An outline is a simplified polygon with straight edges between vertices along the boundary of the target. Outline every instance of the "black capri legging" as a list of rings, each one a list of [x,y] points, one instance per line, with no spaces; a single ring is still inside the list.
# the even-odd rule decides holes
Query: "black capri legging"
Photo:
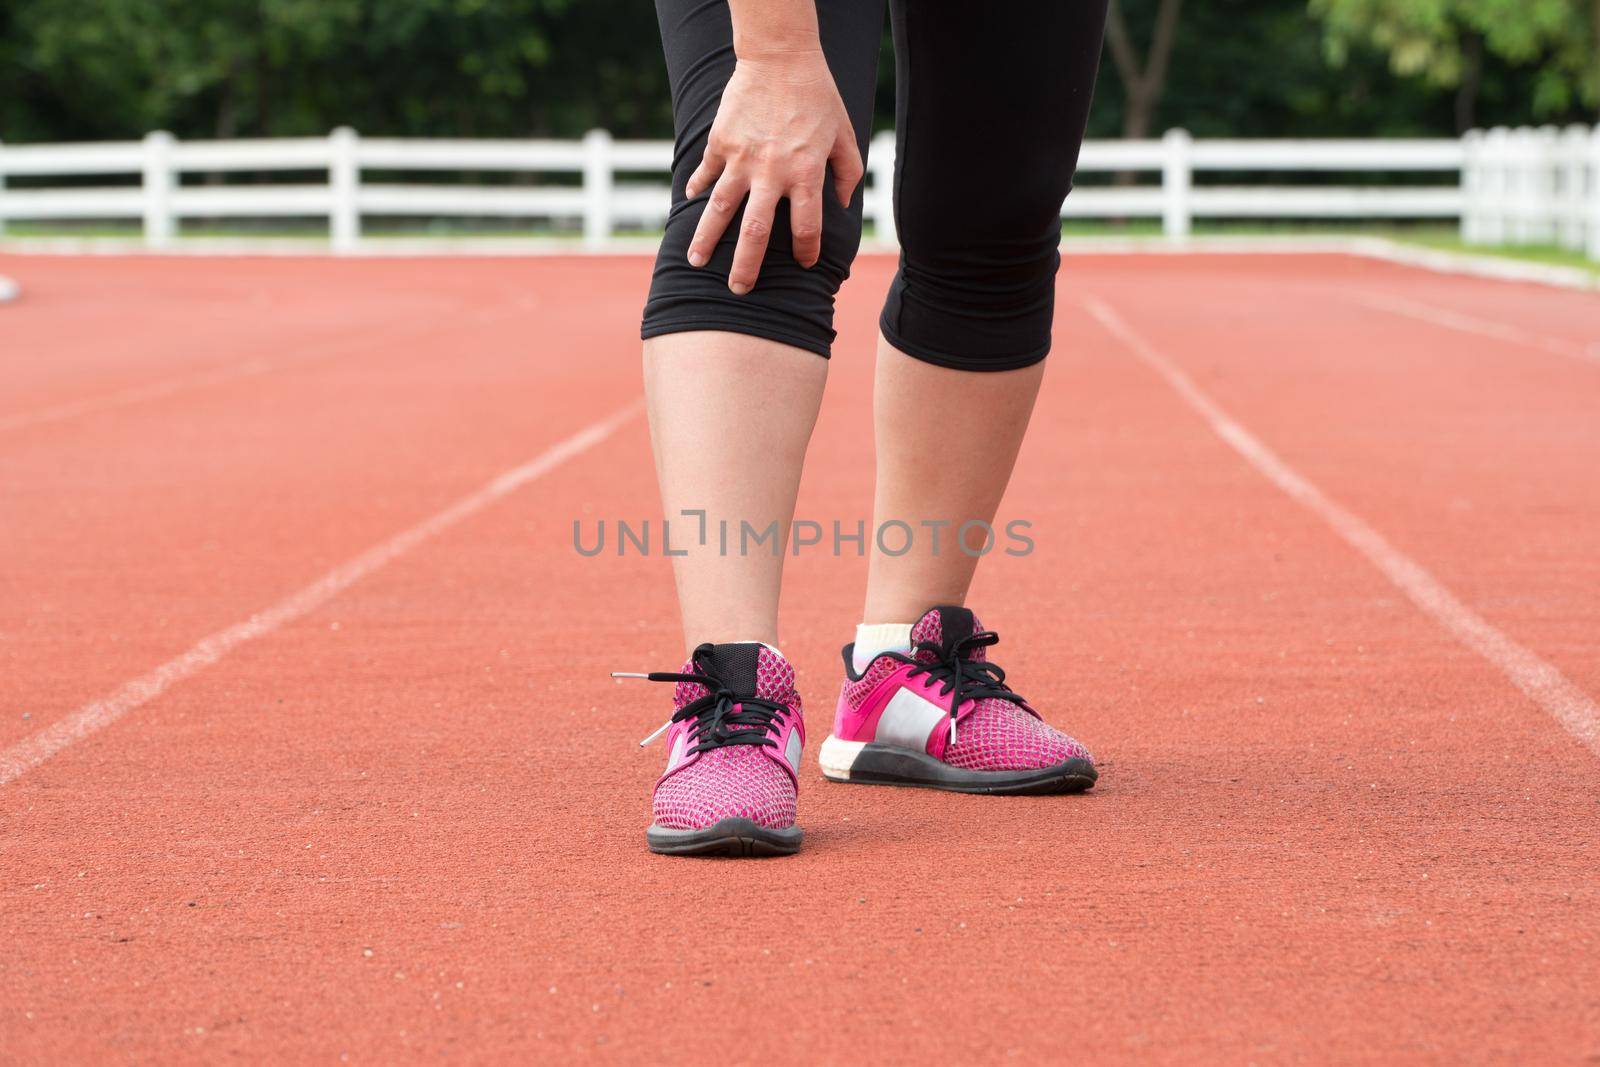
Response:
[[[879,325],[892,346],[929,363],[969,370],[1010,370],[1040,361],[1049,353],[1062,202],[1069,190],[1084,132],[1101,48],[1107,0],[889,0],[894,34],[897,82],[894,214],[903,252]],[[684,186],[702,158],[721,94],[735,65],[727,0],[655,0],[672,89],[676,129],[671,208],[644,315],[643,337],[693,330],[731,331],[777,340],[828,357],[833,337],[833,299],[859,247],[863,196],[859,188],[848,208],[839,204],[826,184],[821,257],[811,270],[793,259],[786,202],[780,204],[759,278],[752,292],[738,297],[726,288],[741,219],[733,220],[705,268],[690,267],[685,256],[710,190],[690,200]],[[822,47],[866,158],[876,77],[883,0],[816,0]]]

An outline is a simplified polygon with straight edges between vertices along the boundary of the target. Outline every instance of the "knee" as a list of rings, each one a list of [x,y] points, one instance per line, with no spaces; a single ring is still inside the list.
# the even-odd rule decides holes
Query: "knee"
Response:
[[[902,259],[880,321],[886,340],[900,350],[925,361],[966,370],[996,371],[1020,368],[1044,359],[1050,349],[1056,274],[1059,266],[1060,210],[1064,192],[1054,186],[1035,195],[998,198],[990,203],[956,205],[925,201],[899,213]]]
[[[707,196],[675,202],[657,258],[643,320],[642,336],[647,337],[690,330],[719,330],[750,334],[789,344],[828,357],[833,339],[834,296],[848,275],[859,245],[861,230],[860,197],[854,208],[842,207],[829,197],[823,215],[820,258],[812,268],[804,268],[794,259],[792,231],[787,202],[781,203],[773,221],[766,251],[755,287],[744,295],[734,295],[727,286],[734,253],[743,224],[743,212],[735,216],[704,267],[695,268],[688,264],[687,253]]]

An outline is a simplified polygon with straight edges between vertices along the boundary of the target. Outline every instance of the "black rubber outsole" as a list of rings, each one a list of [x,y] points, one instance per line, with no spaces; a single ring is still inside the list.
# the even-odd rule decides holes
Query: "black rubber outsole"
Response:
[[[950,766],[923,753],[872,743],[865,746],[857,755],[846,777],[823,775],[833,782],[927,788],[974,794],[1007,795],[1048,795],[1082,793],[1092,788],[1099,774],[1090,760],[1070,759],[1060,764],[1034,770],[1010,772],[971,771]]]
[[[803,836],[799,826],[776,831],[744,818],[726,818],[707,828],[692,830],[665,828],[652,825],[647,831],[647,844],[652,852],[665,855],[755,858],[790,855],[799,850]]]

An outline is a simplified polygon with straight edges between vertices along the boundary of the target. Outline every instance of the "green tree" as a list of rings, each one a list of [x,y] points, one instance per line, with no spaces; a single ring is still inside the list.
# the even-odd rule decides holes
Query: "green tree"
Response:
[[[671,133],[670,101],[654,12],[639,0],[0,0],[0,138],[11,142],[136,137],[160,127],[183,137],[317,135],[344,124],[374,136],[571,136],[602,126],[623,137],[663,137]],[[1119,0],[1090,126],[1096,138],[1183,125],[1200,137],[1440,135],[1463,123],[1462,108],[1482,124],[1577,118],[1585,70],[1593,77],[1594,32],[1578,16],[1600,10],[1600,0],[1315,0],[1321,21],[1299,0]],[[893,124],[892,53],[884,51],[876,125]]]
[[[1460,128],[1473,124],[1485,51],[1513,66],[1534,68],[1531,110],[1536,117],[1559,116],[1581,106],[1600,109],[1600,0],[1310,0],[1310,10],[1322,20],[1327,57],[1336,66],[1344,64],[1359,45],[1373,45],[1385,52],[1396,74],[1421,78],[1434,85],[1457,90],[1456,120]]]
[[[1354,44],[1340,66],[1327,61],[1321,24],[1308,13],[1306,0],[1211,0],[1183,6],[1180,29],[1172,43],[1164,90],[1145,126],[1152,135],[1178,125],[1201,137],[1435,136],[1454,130],[1452,90],[1392,72],[1386,55],[1367,44]],[[1531,121],[1532,69],[1509,69],[1502,59],[1485,56],[1478,102],[1482,117],[1498,122],[1518,123]],[[1091,118],[1091,137],[1116,137],[1128,128],[1129,97],[1109,44]],[[1153,42],[1160,19],[1160,0],[1119,0],[1118,6],[1133,42]]]
[[[370,134],[481,136],[575,135],[592,125],[608,125],[621,135],[659,134],[667,121],[669,102],[655,21],[648,8],[583,0],[0,0],[0,136],[13,139],[125,137],[163,126],[185,137],[316,134],[346,123]]]
[[[1141,139],[1150,135],[1151,125],[1167,83],[1168,72],[1182,12],[1182,0],[1158,0],[1148,46],[1142,57],[1130,31],[1120,0],[1109,0],[1106,29],[1106,48],[1123,87],[1125,101],[1122,136],[1129,139]]]

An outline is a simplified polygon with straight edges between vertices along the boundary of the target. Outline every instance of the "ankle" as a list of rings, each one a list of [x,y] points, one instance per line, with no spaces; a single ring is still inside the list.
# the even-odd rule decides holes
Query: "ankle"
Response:
[[[762,644],[776,651],[781,650],[776,629],[772,628],[733,625],[704,627],[691,631],[686,628],[684,632],[686,655],[702,644],[720,645],[744,643]]]
[[[887,651],[908,652],[911,646],[910,636],[914,623],[862,623],[857,626],[852,656],[852,669],[858,674],[866,669],[877,655]]]

